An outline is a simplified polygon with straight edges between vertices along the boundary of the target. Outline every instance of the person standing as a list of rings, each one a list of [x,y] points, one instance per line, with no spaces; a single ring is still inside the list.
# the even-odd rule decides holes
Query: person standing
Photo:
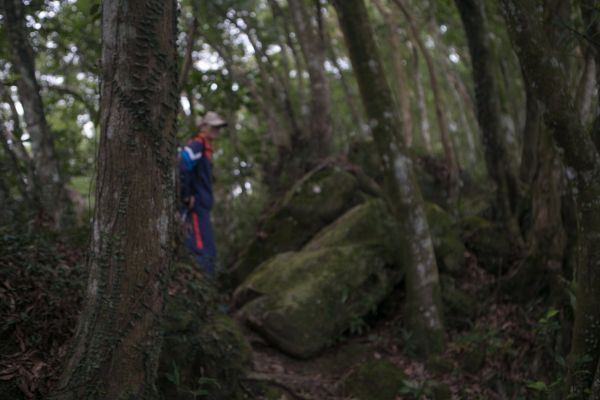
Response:
[[[210,278],[215,278],[215,261],[217,254],[210,214],[214,201],[212,183],[212,141],[218,137],[220,129],[228,124],[216,112],[208,111],[198,124],[199,129],[197,134],[191,139],[181,151],[179,160],[180,194],[183,205],[182,213],[186,229],[185,245],[193,254],[198,264]]]

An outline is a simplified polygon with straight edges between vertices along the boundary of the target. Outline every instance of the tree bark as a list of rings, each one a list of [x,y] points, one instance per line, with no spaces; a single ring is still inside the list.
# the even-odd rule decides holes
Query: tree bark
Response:
[[[198,21],[196,17],[192,17],[192,19],[189,24],[189,27],[187,33],[187,42],[186,47],[183,58],[183,62],[181,68],[178,80],[178,91],[181,92],[186,84],[192,63],[192,56],[197,34],[198,26]]]
[[[325,47],[316,27],[313,23],[314,18],[309,13],[303,0],[287,0],[291,16],[298,38],[303,57],[309,74],[310,90],[310,120],[308,126],[310,132],[304,133],[308,138],[310,152],[307,156],[311,158],[316,158],[313,162],[330,154],[332,141],[332,132],[330,94],[328,81],[325,72],[324,64],[326,57]]]
[[[402,57],[402,47],[398,31],[399,28],[391,13],[380,0],[373,0],[373,3],[384,18],[388,35],[388,39],[391,47],[394,70],[397,79],[395,79],[401,116],[401,120],[403,125],[402,131],[404,134],[404,141],[407,147],[411,147],[413,140],[413,126],[410,105],[410,97],[407,77]]]
[[[330,60],[333,64],[338,72],[339,76],[339,80],[346,98],[348,109],[351,114],[350,116],[352,123],[355,127],[357,136],[363,138],[364,136],[364,112],[360,103],[358,103],[356,89],[349,84],[347,75],[341,65],[335,49],[332,37],[328,31],[329,25],[328,23],[323,22],[323,40],[327,50],[327,54]],[[349,144],[352,139],[348,132],[345,134]],[[324,19],[323,15],[319,15],[321,19]],[[322,9],[319,7],[320,12],[322,13]]]
[[[177,8],[175,1],[105,0],[103,4],[101,115],[101,137],[98,157],[96,202],[88,267],[88,279],[84,308],[79,322],[70,354],[57,387],[50,399],[158,399],[155,383],[161,340],[160,322],[172,250],[174,203],[175,124],[178,105],[176,53],[175,49]]]
[[[420,119],[420,130],[424,145],[424,146],[428,153],[431,153],[433,149],[432,144],[429,120],[428,112],[424,89],[423,80],[420,69],[419,62],[418,51],[413,46],[414,64],[413,68],[414,70],[414,79],[416,87],[417,102]]]
[[[600,340],[598,332],[600,317],[600,274],[598,270],[598,262],[600,253],[600,158],[589,132],[581,123],[573,98],[567,76],[554,47],[544,33],[540,8],[536,1],[530,0],[525,1],[503,0],[503,11],[525,76],[531,83],[537,98],[544,106],[544,118],[552,132],[555,144],[561,149],[568,171],[567,176],[573,180],[577,187],[578,229],[579,244],[576,256],[576,307],[571,349],[568,359],[569,373],[567,379],[571,398],[580,399],[590,398],[587,393],[592,387],[592,383],[599,378],[596,373],[600,356]]]
[[[69,203],[54,146],[54,142],[46,120],[40,89],[35,73],[35,58],[33,49],[29,43],[27,30],[25,24],[24,6],[21,0],[2,0],[2,5],[4,17],[4,25],[7,35],[14,72],[18,74],[17,84],[19,95],[24,111],[24,117],[31,140],[31,147],[35,169],[38,178],[40,199],[43,210],[48,214],[52,221],[53,227],[58,228],[64,224],[69,208]]]
[[[437,80],[437,75],[433,61],[427,49],[423,43],[415,26],[412,17],[401,0],[393,0],[404,16],[407,22],[414,42],[423,56],[426,64],[433,96],[437,123],[443,147],[449,174],[448,179],[448,183],[451,194],[456,191],[459,181],[459,168],[454,148],[448,132],[448,126],[445,115],[443,102]]]
[[[370,24],[364,0],[333,0],[346,41],[368,119],[373,122],[372,131],[381,161],[381,166],[385,182],[385,190],[390,207],[393,211],[404,238],[398,248],[399,253],[405,252],[408,323],[414,334],[418,349],[425,354],[439,352],[444,346],[445,341],[442,317],[438,272],[421,193],[415,179],[411,159],[405,154],[404,143],[395,141],[396,133],[401,127],[395,109],[392,93],[386,78]]]
[[[494,74],[493,64],[493,57],[489,42],[489,35],[483,2],[479,0],[455,0],[465,30],[472,62],[472,72],[475,85],[477,116],[482,133],[485,158],[488,172],[496,184],[496,201],[501,220],[505,222],[508,232],[515,242],[519,243],[521,238],[520,230],[517,220],[517,205],[520,197],[518,177],[516,171],[516,166],[511,163],[506,141],[501,122],[498,85]]]

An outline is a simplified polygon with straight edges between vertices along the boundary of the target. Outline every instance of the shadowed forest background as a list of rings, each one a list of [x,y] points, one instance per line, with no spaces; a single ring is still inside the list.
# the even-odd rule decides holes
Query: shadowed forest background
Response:
[[[0,399],[360,399],[600,399],[600,393],[600,47],[600,5],[595,0],[147,0],[0,0]],[[198,131],[197,119],[215,110],[229,122],[214,144],[213,169],[215,200],[212,216],[218,250],[216,281],[205,278],[183,244],[177,173],[178,150]]]

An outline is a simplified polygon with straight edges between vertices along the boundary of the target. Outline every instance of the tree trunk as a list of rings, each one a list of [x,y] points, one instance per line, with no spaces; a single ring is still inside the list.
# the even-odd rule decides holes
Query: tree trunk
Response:
[[[437,75],[433,61],[427,49],[419,36],[419,33],[415,26],[411,16],[401,0],[393,0],[404,16],[408,24],[411,33],[412,39],[424,57],[429,77],[431,88],[433,95],[436,118],[448,169],[448,185],[450,193],[455,193],[458,188],[459,180],[459,168],[453,144],[448,131],[448,126],[444,110],[445,109],[437,80]]]
[[[339,80],[344,93],[350,114],[350,117],[356,131],[356,135],[361,138],[364,138],[364,113],[362,106],[357,98],[356,88],[349,83],[347,75],[339,62],[339,58],[334,47],[333,39],[332,38],[328,31],[329,25],[323,21],[323,39],[329,59],[333,64],[338,72],[339,76]],[[346,138],[349,144],[352,139],[350,133],[346,132]],[[319,9],[321,13],[319,16],[323,20],[322,10],[320,7]]]
[[[22,132],[18,112],[15,104],[12,99],[8,88],[2,89],[2,99],[9,105],[13,127],[12,133],[5,129],[6,143],[11,142],[10,149],[14,154],[19,163],[23,166],[24,172],[23,188],[26,192],[25,197],[31,201],[30,208],[40,211],[40,206],[38,186],[34,163],[22,142]]]
[[[571,349],[568,361],[569,370],[568,381],[570,395],[575,399],[584,399],[591,398],[587,393],[592,387],[592,382],[600,378],[596,374],[600,354],[600,340],[598,330],[600,318],[600,274],[598,270],[598,261],[600,257],[600,185],[600,156],[593,143],[590,134],[581,123],[570,90],[570,85],[561,65],[555,48],[544,33],[540,8],[537,1],[531,0],[523,1],[503,0],[503,10],[526,79],[530,81],[537,98],[544,106],[544,118],[552,132],[555,143],[562,149],[565,164],[569,170],[568,177],[576,183],[579,227],[578,234],[579,244],[576,256],[576,307]]]
[[[316,158],[313,162],[330,154],[332,139],[331,108],[329,87],[324,67],[326,53],[324,44],[313,21],[314,19],[309,13],[303,0],[288,0],[289,9],[309,75],[310,87],[310,120],[308,126],[309,131],[303,134],[310,144],[308,158]]]
[[[333,0],[346,41],[368,119],[373,122],[372,131],[381,161],[381,166],[385,182],[385,189],[389,204],[403,233],[404,240],[399,244],[398,251],[403,254],[407,273],[407,307],[408,323],[414,334],[418,348],[424,354],[439,352],[444,346],[445,339],[442,318],[438,272],[421,193],[415,179],[411,159],[406,155],[403,143],[396,144],[396,132],[402,127],[396,113],[392,94],[385,75],[368,16],[364,0]]]
[[[175,123],[178,106],[176,53],[175,48],[177,10],[175,1],[105,0],[103,4],[101,115],[101,137],[98,157],[96,202],[88,267],[88,280],[84,308],[78,325],[70,355],[51,399],[154,399],[158,397],[155,383],[161,340],[160,322],[172,249],[174,202]]]
[[[60,227],[65,221],[69,208],[69,204],[54,147],[53,138],[47,124],[38,82],[35,75],[35,59],[33,49],[28,40],[28,33],[25,26],[24,6],[21,0],[2,0],[2,7],[4,11],[4,25],[9,43],[13,66],[13,71],[18,74],[17,86],[19,93],[19,97],[24,109],[24,117],[31,140],[31,148],[33,155],[33,160],[39,184],[39,191],[42,208],[50,217],[55,228]]]
[[[482,0],[455,0],[464,26],[472,62],[472,70],[475,87],[477,115],[483,136],[484,153],[488,172],[496,184],[496,199],[501,221],[505,222],[507,230],[514,242],[519,243],[521,238],[520,230],[517,220],[517,205],[520,197],[518,177],[516,171],[516,167],[511,163],[501,122],[498,85],[495,78],[493,66],[493,58],[489,42],[489,33]]]
[[[420,119],[420,130],[424,146],[428,153],[432,153],[432,144],[429,120],[428,112],[423,83],[423,79],[420,70],[418,54],[417,50],[413,46],[414,64],[414,79],[416,87],[417,101]]]
[[[373,0],[373,3],[384,18],[390,46],[392,53],[392,58],[394,70],[396,77],[396,86],[401,116],[402,126],[402,131],[404,135],[404,141],[407,147],[411,147],[413,140],[413,128],[411,111],[410,106],[410,97],[407,77],[402,57],[402,46],[398,30],[399,28],[394,19],[391,13],[380,0]]]

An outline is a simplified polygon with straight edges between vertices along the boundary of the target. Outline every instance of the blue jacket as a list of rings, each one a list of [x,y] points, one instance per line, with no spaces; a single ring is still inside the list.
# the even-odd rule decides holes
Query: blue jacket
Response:
[[[204,135],[199,134],[190,140],[180,153],[179,169],[180,183],[180,192],[182,200],[194,195],[195,203],[194,207],[198,207],[209,210],[213,207],[212,172],[212,145]]]

